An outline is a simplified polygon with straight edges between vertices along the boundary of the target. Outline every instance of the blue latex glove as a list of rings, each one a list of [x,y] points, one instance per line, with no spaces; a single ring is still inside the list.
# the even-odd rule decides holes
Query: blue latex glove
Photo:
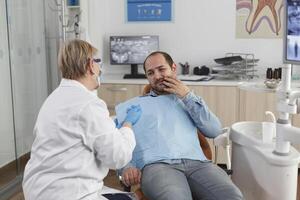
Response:
[[[133,125],[137,124],[136,123],[139,119],[142,113],[142,109],[141,109],[140,105],[132,105],[131,107],[127,109],[127,116],[125,118],[124,122],[128,122],[132,124]]]
[[[122,124],[119,123],[117,118],[115,118],[114,121],[115,124],[118,129],[121,128]]]

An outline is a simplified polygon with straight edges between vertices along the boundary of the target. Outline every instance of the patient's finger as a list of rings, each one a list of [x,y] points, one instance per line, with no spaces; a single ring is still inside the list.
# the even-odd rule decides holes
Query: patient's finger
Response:
[[[168,87],[176,88],[175,87],[177,86],[173,83],[171,83],[167,81],[163,81],[164,82],[162,83]]]
[[[131,173],[129,177],[129,181],[130,185],[134,185],[135,184],[134,181],[134,174],[131,170]]]
[[[139,169],[135,169],[134,172],[134,184],[138,184],[140,181],[140,175],[139,177],[140,170]]]
[[[126,169],[123,174],[123,182],[126,186],[130,186],[131,184],[131,175],[132,177],[131,173],[132,169],[130,168],[128,169]]]
[[[169,82],[174,83],[172,84],[176,84],[180,82],[178,79],[171,77],[165,77],[164,79]]]
[[[138,185],[140,183],[141,179],[141,172],[142,171],[138,170]]]
[[[133,169],[130,169],[128,172],[128,183],[129,185],[133,185],[134,184],[134,180]]]
[[[127,178],[124,176],[126,175],[122,176],[122,182],[125,186],[129,186],[127,182]]]
[[[137,174],[135,169],[132,174],[132,180],[131,184],[134,184],[132,185],[136,184],[137,178]]]
[[[128,175],[127,173],[124,173],[122,177],[122,181],[124,185],[129,186]]]
[[[127,178],[127,182],[128,186],[131,186],[131,177],[128,173]]]
[[[165,87],[167,88],[163,88],[164,91],[169,93],[176,94],[176,90],[170,87]]]

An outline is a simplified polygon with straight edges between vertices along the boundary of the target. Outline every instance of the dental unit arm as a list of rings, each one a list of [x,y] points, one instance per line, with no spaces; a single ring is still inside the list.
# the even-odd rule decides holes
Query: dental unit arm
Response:
[[[282,67],[283,74],[282,79],[282,83],[281,87],[277,92],[277,109],[279,116],[276,125],[276,144],[274,153],[278,155],[289,155],[290,149],[290,143],[296,144],[300,144],[300,128],[294,127],[291,124],[289,117],[290,114],[297,114],[297,99],[300,98],[300,91],[291,91],[291,64],[287,64]]]

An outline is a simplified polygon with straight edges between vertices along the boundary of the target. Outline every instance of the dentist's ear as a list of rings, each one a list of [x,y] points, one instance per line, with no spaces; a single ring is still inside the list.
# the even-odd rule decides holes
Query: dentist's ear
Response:
[[[93,64],[93,60],[91,59],[90,58],[87,64],[87,72],[88,70],[91,75],[97,74],[96,73],[95,66]]]

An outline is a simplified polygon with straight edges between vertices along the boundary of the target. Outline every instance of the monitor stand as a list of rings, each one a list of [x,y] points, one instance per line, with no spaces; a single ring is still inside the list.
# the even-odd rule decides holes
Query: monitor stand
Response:
[[[138,64],[131,64],[131,74],[125,74],[123,78],[126,79],[144,79],[146,78],[145,74],[139,74],[138,71]]]

